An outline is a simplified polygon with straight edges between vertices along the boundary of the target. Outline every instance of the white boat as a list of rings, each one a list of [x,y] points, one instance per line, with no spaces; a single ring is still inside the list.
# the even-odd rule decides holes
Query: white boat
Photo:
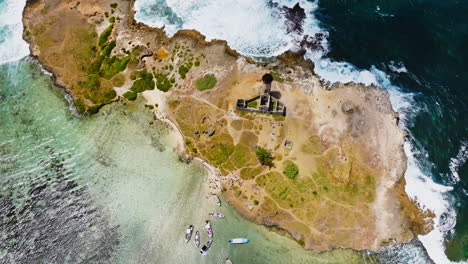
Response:
[[[234,239],[230,239],[229,242],[231,244],[244,244],[249,242],[250,241],[246,238],[232,238]]]
[[[191,225],[186,229],[185,236],[185,241],[186,243],[190,240],[192,235],[193,229],[194,228],[193,225]]]
[[[208,220],[205,221],[205,226],[204,226],[209,238],[212,238],[213,234],[213,232],[211,228],[211,222]]]
[[[208,240],[206,244],[202,246],[201,251],[200,249],[200,254],[203,255],[207,255],[207,252],[210,247],[211,247],[212,241],[213,240]]]
[[[217,212],[212,212],[210,213],[209,214],[209,215],[214,217],[217,218],[222,218],[226,217],[221,213]]]
[[[228,258],[226,258],[226,262],[224,263],[229,264],[233,264],[233,262]]]
[[[198,231],[196,231],[194,239],[194,244],[195,242],[196,247],[199,247],[200,241],[200,236]]]

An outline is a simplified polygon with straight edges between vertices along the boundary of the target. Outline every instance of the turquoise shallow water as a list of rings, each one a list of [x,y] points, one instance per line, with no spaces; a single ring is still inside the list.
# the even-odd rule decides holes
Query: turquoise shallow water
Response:
[[[120,102],[104,107],[97,115],[89,117],[76,117],[72,113],[62,91],[51,84],[51,80],[31,59],[27,58],[18,62],[0,65],[0,214],[0,263],[221,263],[228,256],[236,263],[371,263],[373,258],[351,250],[338,250],[322,254],[305,251],[295,242],[244,219],[228,206],[216,207],[212,201],[205,199],[207,174],[205,169],[196,164],[187,164],[180,162],[170,143],[168,130],[160,123],[153,120],[150,110],[145,108],[142,100],[130,105]],[[218,209],[226,215],[225,219],[213,221],[214,243],[207,257],[201,257],[192,242],[185,244],[182,239],[186,225],[193,224],[201,232],[203,220],[208,219],[208,212]],[[251,242],[246,245],[229,246],[227,240],[233,237],[248,237]],[[207,240],[206,233],[202,232],[202,244]]]

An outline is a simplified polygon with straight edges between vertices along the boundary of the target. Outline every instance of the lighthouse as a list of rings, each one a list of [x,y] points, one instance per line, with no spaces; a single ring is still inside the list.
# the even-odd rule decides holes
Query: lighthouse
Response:
[[[265,90],[264,91],[265,94],[270,94],[271,90],[271,84],[273,80],[273,76],[271,74],[267,73],[262,76],[262,82],[263,80]]]

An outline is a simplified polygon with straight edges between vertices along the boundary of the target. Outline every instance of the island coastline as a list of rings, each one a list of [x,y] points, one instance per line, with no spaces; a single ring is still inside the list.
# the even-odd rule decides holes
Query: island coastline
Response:
[[[308,249],[312,249],[321,252],[343,247],[361,250],[365,249],[376,250],[383,246],[398,243],[411,241],[418,234],[428,233],[431,229],[426,219],[418,219],[422,224],[410,233],[406,234],[405,237],[391,238],[384,243],[381,241],[374,241],[366,246],[360,245],[355,246],[349,245],[323,245],[319,247],[315,247],[312,241],[304,242],[303,234],[298,234],[297,230],[291,232],[287,227],[281,226],[277,223],[268,221],[261,217],[259,218],[248,212],[244,206],[236,205],[236,198],[234,192],[227,192],[225,195],[229,203],[246,218],[257,223],[265,225],[270,225],[288,231],[291,235]],[[221,40],[214,40],[206,42],[204,36],[197,31],[187,30],[181,30],[172,37],[168,38],[164,35],[161,29],[157,29],[134,21],[134,10],[131,9],[130,14],[127,19],[127,26],[134,31],[155,34],[161,43],[170,43],[177,39],[190,38],[194,40],[196,47],[198,45],[210,47],[215,46],[224,46],[224,51],[227,56],[234,57],[237,62],[242,63],[249,64],[253,67],[261,67],[268,63],[258,63],[248,58],[242,56],[230,48],[226,42]],[[189,151],[184,140],[184,134],[175,121],[171,120],[171,115],[161,110],[164,103],[158,100],[162,98],[152,94],[161,92],[155,89],[155,92],[149,91],[144,91],[143,95],[151,107],[154,107],[155,117],[159,120],[167,124],[173,131],[177,150],[184,158],[189,159],[194,156],[196,161],[207,167],[211,177],[224,177],[219,175],[225,174],[220,169],[213,166],[206,160]],[[282,60],[280,55],[280,63],[294,65],[301,62],[304,65],[302,70],[313,79],[324,91],[342,89],[352,89],[368,91],[374,89],[378,90],[379,96],[384,98],[387,108],[383,111],[391,111],[390,115],[393,115],[393,123],[397,128],[398,118],[398,114],[389,109],[389,102],[388,93],[376,87],[364,87],[360,85],[352,84],[338,84],[331,88],[323,89],[324,84],[321,81],[310,68],[312,62],[303,60],[300,56],[296,57],[294,54],[288,53],[287,58]],[[414,210],[413,206],[404,191],[404,179],[403,174],[406,169],[406,159],[402,150],[403,142],[400,142],[400,155],[398,164],[403,164],[396,170],[399,171],[395,177],[399,178],[391,188],[394,188],[401,199],[403,209]],[[74,97],[67,85],[60,80],[60,76],[57,76],[53,67],[49,67],[47,63],[42,61],[38,52],[33,47],[34,43],[31,47],[31,55],[36,58],[46,70],[52,73],[54,82],[71,96]],[[119,100],[126,100],[121,97],[124,94],[117,92],[118,96],[109,101],[102,104],[100,106]],[[109,3],[114,2],[123,5],[133,6],[134,1],[109,1]],[[380,185],[377,189],[377,195],[384,193],[387,187]],[[417,218],[430,216],[429,212],[422,213]],[[36,2],[42,2],[41,1],[29,1],[27,5],[29,6]],[[263,73],[271,71],[268,67],[264,67]],[[26,40],[31,43],[32,39],[25,35]],[[28,21],[25,21],[26,33],[28,29]],[[405,136],[403,131],[401,131],[401,140]],[[91,114],[99,109],[88,112]],[[305,95],[309,96],[306,92],[302,91]],[[29,8],[25,7],[25,12]],[[248,78],[256,78],[251,76]]]

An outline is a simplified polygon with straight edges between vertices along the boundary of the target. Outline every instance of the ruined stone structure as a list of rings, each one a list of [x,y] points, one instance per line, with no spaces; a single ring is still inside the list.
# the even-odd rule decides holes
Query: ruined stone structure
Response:
[[[262,78],[264,85],[264,93],[253,98],[249,99],[238,99],[236,106],[237,110],[267,114],[286,116],[286,108],[283,103],[282,103],[276,98],[271,95],[271,84],[273,80],[273,76],[270,74],[264,74]]]

